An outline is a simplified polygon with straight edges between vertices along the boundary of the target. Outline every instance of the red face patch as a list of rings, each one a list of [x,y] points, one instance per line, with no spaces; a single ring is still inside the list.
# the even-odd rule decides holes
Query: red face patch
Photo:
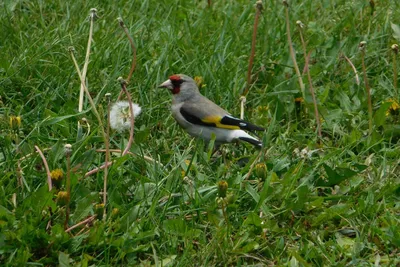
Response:
[[[180,85],[181,85],[183,81],[179,75],[173,75],[169,77],[170,80],[173,85],[173,89],[170,91],[174,94],[178,94],[180,91]]]

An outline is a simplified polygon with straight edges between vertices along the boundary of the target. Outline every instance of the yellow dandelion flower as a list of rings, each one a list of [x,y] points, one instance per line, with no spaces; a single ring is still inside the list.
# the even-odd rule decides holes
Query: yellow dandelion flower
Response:
[[[62,169],[54,169],[56,170],[52,170],[50,174],[51,174],[51,179],[54,181],[61,180],[63,177],[63,173]]]
[[[203,86],[202,87],[203,83],[203,77],[199,76],[195,76],[194,79],[195,82],[198,87],[198,88],[202,88]]]
[[[400,110],[400,106],[398,102],[394,99],[391,98],[386,101],[390,103],[391,103],[391,104],[389,108],[386,112],[386,116],[393,115],[397,114]]]
[[[52,170],[50,174],[53,185],[57,188],[61,188],[61,186],[63,178],[63,173],[62,169],[54,169],[56,170]]]

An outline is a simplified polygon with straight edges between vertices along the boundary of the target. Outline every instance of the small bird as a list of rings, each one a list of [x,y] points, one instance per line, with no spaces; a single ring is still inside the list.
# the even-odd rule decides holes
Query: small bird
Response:
[[[185,130],[192,136],[201,138],[207,141],[211,140],[214,134],[216,145],[232,142],[238,140],[245,141],[259,148],[262,148],[262,142],[249,134],[243,130],[254,131],[264,131],[265,129],[240,119],[233,117],[229,113],[201,94],[194,80],[189,76],[182,74],[171,75],[168,80],[162,83],[159,87],[169,89],[173,95],[172,108],[172,115],[181,127]]]

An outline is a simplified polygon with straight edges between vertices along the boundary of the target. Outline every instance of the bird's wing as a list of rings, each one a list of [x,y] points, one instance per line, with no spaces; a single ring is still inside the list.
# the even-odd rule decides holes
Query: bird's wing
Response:
[[[189,122],[196,125],[221,128],[234,130],[235,129],[239,129],[253,131],[264,131],[265,129],[240,119],[234,117],[211,101],[205,98],[200,101],[196,102],[185,102],[181,107],[179,111],[184,118]]]

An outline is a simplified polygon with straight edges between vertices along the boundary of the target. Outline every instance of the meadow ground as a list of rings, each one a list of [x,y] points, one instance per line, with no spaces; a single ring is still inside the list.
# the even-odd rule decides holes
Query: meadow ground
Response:
[[[231,0],[87,1],[7,0],[0,3],[0,260],[2,266],[182,266],[239,266],[246,265],[291,266],[398,266],[400,262],[400,138],[400,118],[398,72],[398,49],[394,44],[400,42],[400,1],[290,0],[288,9],[279,1],[265,1],[259,19],[251,81],[244,110],[244,118],[268,129],[260,135],[266,148],[259,151],[247,144],[228,144],[212,156],[212,144],[206,145],[183,132],[170,115],[170,96],[168,91],[156,87],[173,73],[185,73],[202,81],[201,92],[236,116],[240,114],[240,98],[246,87],[256,10],[254,1],[235,1]],[[117,77],[127,78],[131,66],[133,49],[118,22],[117,17],[122,18],[137,48],[136,68],[126,89],[143,110],[134,125],[134,141],[128,153],[120,153],[128,145],[129,131],[120,132],[111,130],[107,139],[107,98],[115,103],[122,88]],[[96,8],[98,17],[93,24],[93,39],[87,73],[87,86],[97,111],[85,99],[82,112],[78,112],[80,81],[70,53],[72,46],[80,69],[84,66],[90,26],[90,8]],[[107,170],[107,200],[103,206],[105,170],[84,176],[105,163],[105,148],[110,149],[112,165]],[[314,90],[321,123],[321,137],[318,132],[310,84]],[[293,46],[305,90],[302,91],[289,48]],[[45,166],[37,150],[42,150],[51,172],[53,187],[50,192]],[[292,41],[288,41],[286,10]],[[65,153],[65,144],[71,144],[71,152]],[[372,96],[368,105],[368,90]],[[301,36],[306,46],[304,53]]]

